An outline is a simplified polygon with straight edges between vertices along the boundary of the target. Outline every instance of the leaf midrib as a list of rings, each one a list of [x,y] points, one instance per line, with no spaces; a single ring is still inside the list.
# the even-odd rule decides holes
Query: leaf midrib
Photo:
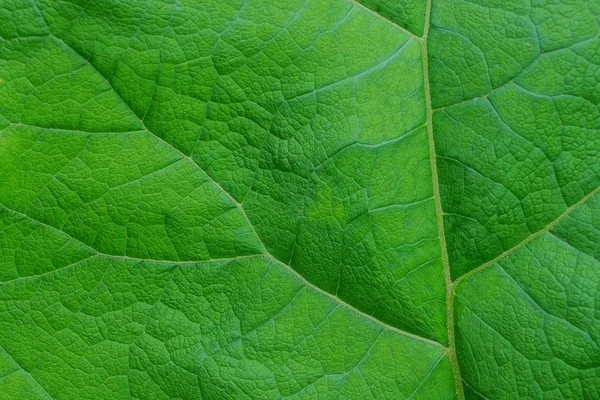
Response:
[[[386,22],[420,44],[422,53],[424,88],[426,107],[426,123],[428,136],[436,215],[446,286],[448,346],[389,325],[380,320],[357,309],[335,295],[325,291],[307,280],[289,265],[279,260],[269,252],[248,217],[242,205],[214,179],[196,163],[193,159],[150,130],[103,74],[87,59],[62,39],[52,34],[47,24],[48,36],[60,42],[69,49],[81,60],[87,64],[103,79],[124,105],[139,122],[143,129],[135,132],[145,132],[154,137],[174,151],[183,159],[190,162],[201,173],[238,208],[261,246],[262,253],[246,256],[220,259],[180,261],[156,260],[101,253],[57,228],[37,220],[27,215],[0,205],[6,209],[38,223],[59,231],[93,250],[96,254],[60,269],[69,267],[96,256],[140,261],[176,264],[198,264],[231,261],[250,258],[265,258],[288,270],[300,282],[360,316],[376,323],[382,328],[441,348],[447,354],[453,370],[458,398],[464,400],[464,395],[455,346],[453,305],[457,285],[465,279],[486,269],[519,249],[538,237],[548,232],[574,210],[584,204],[600,191],[600,185],[566,210],[544,228],[530,235],[522,241],[496,257],[452,281],[450,273],[449,259],[445,237],[439,182],[433,133],[433,109],[431,105],[431,94],[429,78],[427,39],[430,27],[432,0],[427,0],[423,36],[418,36],[354,0],[347,0],[355,6]],[[77,130],[61,129],[59,130],[83,133],[97,133]],[[12,123],[8,126],[35,126],[21,123]],[[44,13],[35,5],[45,22]],[[105,133],[126,134],[134,131]],[[59,129],[38,126],[42,129]]]
[[[454,378],[456,392],[459,400],[465,399],[462,383],[462,379],[456,351],[456,347],[454,321],[454,289],[452,281],[444,227],[443,213],[437,164],[437,157],[435,147],[433,128],[433,112],[431,100],[431,92],[429,76],[429,62],[427,40],[430,28],[431,10],[432,0],[427,0],[423,36],[418,39],[420,43],[423,69],[423,83],[426,107],[426,120],[432,179],[436,217],[445,281],[446,293],[446,320],[448,347],[447,348],[447,354]]]
[[[461,374],[456,353],[454,318],[454,310],[455,290],[462,281],[494,265],[504,258],[515,252],[537,238],[548,232],[576,209],[584,204],[595,195],[600,192],[600,186],[597,187],[567,209],[542,229],[529,235],[528,237],[492,259],[465,273],[453,281],[451,275],[443,218],[444,214],[441,202],[440,188],[436,159],[435,143],[433,132],[433,110],[443,110],[449,105],[435,109],[432,106],[430,85],[427,40],[430,28],[432,0],[427,0],[423,35],[420,37],[354,0],[347,0],[373,15],[398,29],[420,43],[422,54],[424,89],[426,108],[426,122],[428,138],[436,215],[446,286],[447,322],[448,347],[445,347],[453,372],[458,400],[464,400],[465,396]],[[512,82],[534,63],[535,59],[519,73],[508,81],[483,96],[487,98],[490,94]],[[474,99],[465,99],[462,103]]]

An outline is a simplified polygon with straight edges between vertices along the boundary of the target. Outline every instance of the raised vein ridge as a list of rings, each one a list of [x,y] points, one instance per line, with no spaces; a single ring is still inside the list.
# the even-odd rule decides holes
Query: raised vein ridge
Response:
[[[544,228],[532,234],[517,244],[491,260],[468,272],[459,277],[453,282],[453,286],[457,286],[462,281],[473,275],[478,273],[497,263],[497,262],[515,252],[529,243],[538,237],[548,232],[576,209],[584,204],[598,193],[600,192],[600,186],[599,186],[589,193],[576,203],[567,208],[566,210]]]
[[[30,372],[24,369],[21,365],[5,348],[0,345],[0,350],[2,350],[18,368],[22,370],[31,380],[33,382],[47,395],[49,399],[54,399],[46,390],[33,376]]]
[[[464,394],[460,370],[456,353],[454,321],[454,299],[450,267],[444,228],[443,213],[440,192],[440,188],[436,158],[435,142],[433,132],[433,112],[431,100],[431,90],[429,80],[429,63],[427,42],[430,26],[432,0],[427,0],[423,38],[419,38],[422,52],[422,56],[427,125],[431,169],[438,230],[446,287],[446,291],[448,351],[448,355],[449,361],[452,367],[458,399],[464,399]]]
[[[387,324],[358,310],[352,306],[344,302],[336,296],[325,291],[312,284],[308,281],[289,265],[276,258],[266,248],[265,244],[259,236],[254,226],[250,221],[242,205],[216,181],[194,161],[192,157],[184,153],[158,135],[152,132],[145,124],[142,118],[137,115],[105,76],[86,58],[62,39],[50,32],[48,36],[69,50],[75,56],[90,66],[106,83],[109,87],[118,97],[122,103],[131,113],[138,120],[142,130],[153,136],[173,150],[183,159],[188,161],[200,172],[220,191],[234,204],[242,215],[261,247],[262,255],[272,260],[291,271],[295,276],[314,289],[326,295],[338,303],[369,319],[376,322],[387,329],[390,329],[402,334],[444,348],[443,344],[437,342],[402,330]],[[404,33],[411,38],[419,40],[421,39],[399,27],[398,28]],[[397,27],[397,25],[386,19],[384,20]],[[403,45],[400,50],[405,47]]]
[[[390,24],[395,28],[399,30],[411,38],[417,40],[423,39],[415,34],[381,15],[375,11],[358,2],[355,0],[347,0],[355,6],[371,14],[377,18],[386,22]],[[427,36],[425,33],[423,37]]]
[[[387,324],[357,309],[350,304],[346,303],[336,296],[322,289],[308,281],[301,275],[287,264],[284,263],[267,252],[260,254],[227,258],[222,258],[203,260],[190,260],[186,261],[145,259],[119,255],[108,254],[100,252],[65,232],[53,226],[38,220],[26,214],[9,208],[1,204],[0,207],[6,211],[15,215],[25,218],[38,224],[60,232],[72,239],[94,251],[93,255],[69,265],[48,272],[43,275],[47,275],[62,269],[68,268],[81,263],[94,257],[99,257],[124,260],[136,262],[152,262],[161,263],[178,266],[185,265],[191,266],[221,262],[225,262],[246,259],[263,258],[289,271],[294,278],[298,280],[305,286],[317,292],[359,316],[375,323],[383,329],[438,347],[445,351],[447,350],[442,344],[433,340],[408,332]],[[15,279],[0,284],[2,285],[22,279],[32,279],[42,275],[36,275]]]

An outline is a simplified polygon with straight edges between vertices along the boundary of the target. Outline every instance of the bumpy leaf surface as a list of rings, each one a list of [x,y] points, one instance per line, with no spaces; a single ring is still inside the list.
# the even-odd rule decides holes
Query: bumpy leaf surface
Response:
[[[0,399],[404,399],[599,399],[600,393],[600,3],[596,0],[284,0],[133,0],[2,0],[0,8]]]

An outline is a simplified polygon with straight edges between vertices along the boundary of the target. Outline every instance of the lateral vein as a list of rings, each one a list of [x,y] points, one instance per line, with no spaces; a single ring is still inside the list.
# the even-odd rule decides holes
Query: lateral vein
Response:
[[[260,245],[262,253],[251,257],[264,257],[287,269],[305,285],[320,293],[356,314],[373,322],[385,329],[396,333],[440,348],[447,353],[449,351],[442,343],[408,332],[387,324],[361,311],[346,303],[334,295],[325,291],[307,280],[290,266],[279,260],[269,252],[246,213],[241,203],[239,202],[189,156],[149,129],[141,118],[137,115],[105,76],[86,58],[62,39],[49,32],[49,37],[60,43],[77,57],[89,65],[99,77],[103,78],[109,87],[138,121],[143,131],[154,137],[174,151],[183,159],[187,160],[236,206],[246,221]],[[421,38],[408,31],[353,0],[348,0],[356,6],[373,14],[390,24],[411,38],[416,40],[422,45],[422,49],[426,49],[424,45],[426,34]],[[428,108],[428,121],[431,121],[431,111],[429,95],[429,81],[425,78]],[[117,258],[126,258],[123,256],[115,256],[96,252],[98,256]],[[430,1],[428,4],[427,21],[429,18]],[[177,261],[159,260],[163,262],[179,263]],[[34,220],[27,215],[11,210],[28,218]],[[64,233],[59,229],[37,221],[52,228]],[[431,126],[429,122],[427,131],[431,131]],[[83,244],[80,240],[72,238]]]
[[[461,282],[469,277],[482,271],[495,264],[504,258],[515,252],[543,234],[548,233],[552,229],[577,208],[586,203],[590,199],[600,192],[600,185],[577,202],[569,207],[555,219],[542,229],[532,234],[514,246],[487,262],[457,278],[452,285],[456,287]]]
[[[347,0],[351,3],[356,7],[361,9],[371,14],[377,18],[389,24],[411,38],[420,41],[422,38],[413,33],[390,20],[384,17],[378,13],[362,4],[355,0]],[[424,36],[425,38],[425,33]]]

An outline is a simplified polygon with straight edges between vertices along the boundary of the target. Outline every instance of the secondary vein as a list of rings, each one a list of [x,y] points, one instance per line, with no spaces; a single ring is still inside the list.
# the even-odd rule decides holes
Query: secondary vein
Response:
[[[82,60],[86,63],[101,77],[102,77],[109,87],[120,99],[124,106],[130,110],[132,115],[136,117],[143,130],[173,150],[182,158],[188,161],[201,173],[236,206],[246,221],[262,248],[262,253],[256,256],[262,256],[289,270],[302,283],[355,313],[378,324],[384,329],[390,330],[398,334],[412,338],[435,346],[447,352],[449,351],[444,345],[433,340],[416,335],[387,324],[359,310],[332,294],[325,291],[307,280],[289,265],[285,264],[270,253],[251,222],[244,209],[241,203],[239,202],[189,156],[158,135],[153,132],[146,126],[144,122],[131,108],[128,103],[124,100],[119,92],[114,89],[108,78],[101,73],[92,63],[81,54],[62,39],[49,32],[49,37],[65,47],[69,50],[78,58]],[[422,38],[417,36],[375,13],[353,0],[349,0],[357,6],[368,11],[377,16],[398,29],[413,39],[421,43],[426,55],[426,47],[423,45],[426,41],[427,30]],[[425,74],[425,87],[428,113],[428,130],[431,135],[431,111],[428,78]],[[427,12],[427,20],[429,19],[430,3],[429,1]],[[424,64],[424,70],[426,74],[426,64]],[[436,176],[437,180],[437,171],[434,169]],[[431,139],[430,146],[433,146]],[[445,251],[445,241],[444,243],[444,253]]]
[[[517,244],[491,260],[468,272],[456,279],[452,285],[456,287],[461,282],[469,277],[482,271],[497,263],[497,262],[515,252],[543,234],[547,233],[571,213],[575,209],[586,203],[590,199],[600,192],[600,186],[597,187],[576,203],[567,208],[563,213],[542,229],[532,234]]]

